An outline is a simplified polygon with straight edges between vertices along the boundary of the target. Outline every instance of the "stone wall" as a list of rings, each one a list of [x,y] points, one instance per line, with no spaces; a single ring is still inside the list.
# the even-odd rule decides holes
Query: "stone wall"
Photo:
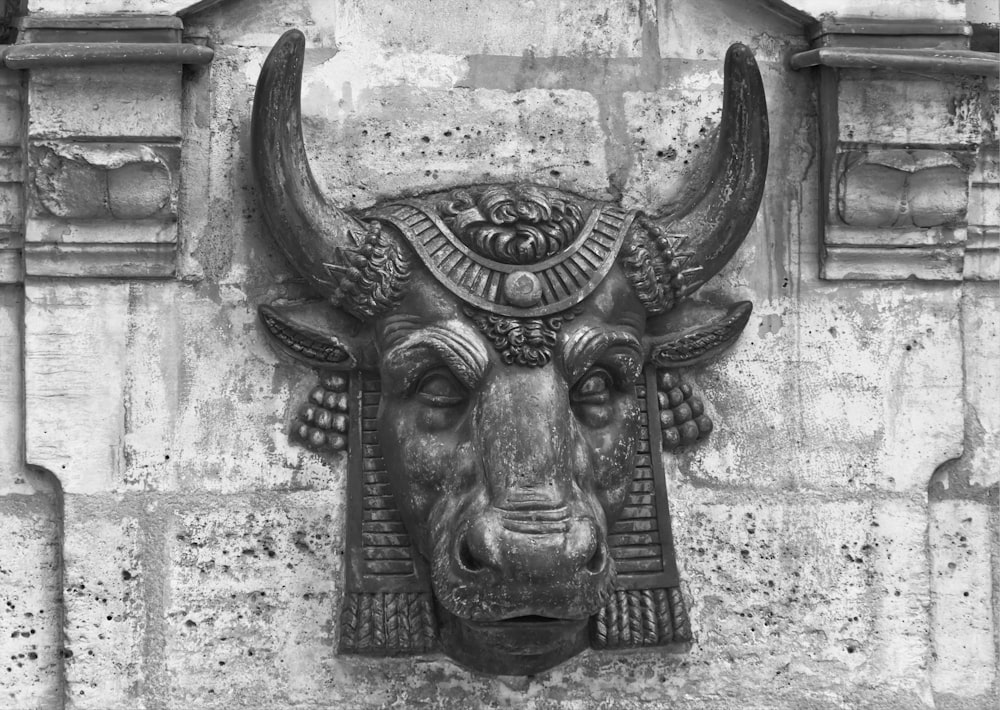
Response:
[[[734,0],[500,0],[484,4],[439,0],[235,0],[195,3],[165,0],[32,0],[21,40],[48,42],[80,13],[155,13],[159,19],[104,24],[215,52],[209,63],[179,57],[174,64],[13,68],[0,71],[0,639],[0,708],[304,708],[355,707],[988,708],[997,704],[1000,566],[998,351],[1000,302],[995,271],[998,197],[997,78],[941,76],[926,80],[937,94],[850,92],[850,76],[841,76],[842,131],[852,118],[931,132],[918,148],[968,153],[965,217],[962,256],[948,277],[820,279],[829,219],[823,188],[830,178],[819,69],[792,70],[790,56],[810,49],[807,22],[828,13],[942,21],[965,19],[964,3]],[[258,71],[271,44],[291,26],[307,34],[303,106],[306,140],[316,177],[339,203],[363,209],[380,198],[477,182],[529,180],[640,208],[672,201],[708,150],[721,107],[722,58],[730,42],[744,42],[757,54],[767,92],[772,145],[765,201],[744,247],[701,296],[752,300],[755,314],[739,343],[721,360],[686,372],[716,424],[711,438],[666,460],[679,567],[696,642],[685,654],[589,652],[537,678],[488,677],[466,671],[441,656],[376,660],[336,654],[344,545],[345,457],[310,453],[289,437],[289,424],[317,381],[315,372],[276,355],[257,322],[257,305],[308,293],[264,230],[248,172],[249,112]],[[869,138],[838,136],[850,150],[911,149],[910,138]],[[961,146],[940,136],[961,123]]]

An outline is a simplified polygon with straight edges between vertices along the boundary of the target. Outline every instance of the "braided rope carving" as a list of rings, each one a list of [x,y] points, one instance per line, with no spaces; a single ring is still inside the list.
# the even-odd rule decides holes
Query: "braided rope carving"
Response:
[[[427,652],[433,650],[435,643],[436,629],[430,593],[354,593],[346,595],[341,616],[341,630],[340,651],[379,656],[387,656]]]
[[[615,590],[608,603],[592,618],[591,631],[591,646],[596,649],[632,648],[665,645],[670,643],[691,641],[690,624],[682,596],[678,588],[663,588],[650,590]]]

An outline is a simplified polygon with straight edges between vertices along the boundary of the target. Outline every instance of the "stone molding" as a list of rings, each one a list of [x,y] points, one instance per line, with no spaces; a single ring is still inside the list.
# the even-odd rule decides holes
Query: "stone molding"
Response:
[[[184,64],[207,64],[215,54],[210,48],[182,42],[183,23],[178,17],[157,15],[113,15],[63,16],[38,14],[19,19],[17,43],[0,51],[0,57],[7,68],[28,70],[23,102],[26,114],[26,139],[14,159],[25,184],[21,204],[23,233],[0,244],[0,279],[11,283],[29,276],[69,278],[171,278],[175,272],[181,133],[181,69]]]
[[[823,205],[821,273],[822,279],[878,281],[912,279],[935,281],[996,280],[1000,271],[998,216],[975,206],[996,201],[997,182],[981,179],[996,163],[995,122],[988,119],[990,92],[996,92],[997,54],[968,50],[972,28],[965,22],[830,17],[817,22],[810,31],[811,49],[791,56],[791,68],[819,67]]]

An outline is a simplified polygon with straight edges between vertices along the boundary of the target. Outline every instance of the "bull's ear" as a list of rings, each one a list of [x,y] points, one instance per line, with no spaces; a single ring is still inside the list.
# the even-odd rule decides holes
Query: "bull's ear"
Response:
[[[284,352],[314,367],[340,370],[365,369],[377,363],[373,338],[369,328],[356,319],[345,314],[327,301],[313,301],[298,304],[275,306],[264,305],[259,308],[260,316],[275,344]]]
[[[659,368],[677,368],[691,365],[704,361],[724,352],[736,341],[748,322],[753,306],[749,301],[738,302],[727,308],[723,308],[693,301],[684,301],[673,310],[649,323],[647,327],[647,337],[650,347],[650,363]]]

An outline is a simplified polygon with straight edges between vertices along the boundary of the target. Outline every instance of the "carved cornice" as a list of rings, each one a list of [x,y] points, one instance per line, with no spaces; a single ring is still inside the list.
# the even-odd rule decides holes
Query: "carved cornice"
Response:
[[[996,247],[997,217],[976,205],[994,203],[998,185],[981,177],[994,173],[996,136],[988,115],[989,84],[1000,72],[997,54],[969,50],[972,28],[965,22],[895,21],[858,18],[826,18],[811,29],[812,48],[791,57],[792,68],[818,67],[821,109],[823,225],[822,278],[837,280],[889,280],[912,279],[946,281],[997,279],[1000,257]]]
[[[790,58],[793,70],[816,66],[862,69],[890,69],[898,71],[994,76],[1000,72],[1000,65],[995,54],[968,50],[960,50],[836,47],[824,47],[795,54]]]
[[[183,64],[205,64],[214,57],[211,48],[182,42],[183,21],[170,15],[107,15],[61,16],[38,14],[18,19],[17,44],[0,50],[0,61],[9,69],[27,70],[24,161],[23,235],[19,240],[19,269],[0,269],[13,277],[105,278],[170,278],[175,272],[181,129],[181,71]],[[91,97],[96,94],[102,98],[96,105]]]
[[[208,64],[215,54],[211,48],[196,45],[160,43],[102,43],[66,42],[62,43],[43,43],[13,46],[0,51],[0,56],[9,69],[30,69],[44,67],[67,67],[71,66],[137,64]]]

